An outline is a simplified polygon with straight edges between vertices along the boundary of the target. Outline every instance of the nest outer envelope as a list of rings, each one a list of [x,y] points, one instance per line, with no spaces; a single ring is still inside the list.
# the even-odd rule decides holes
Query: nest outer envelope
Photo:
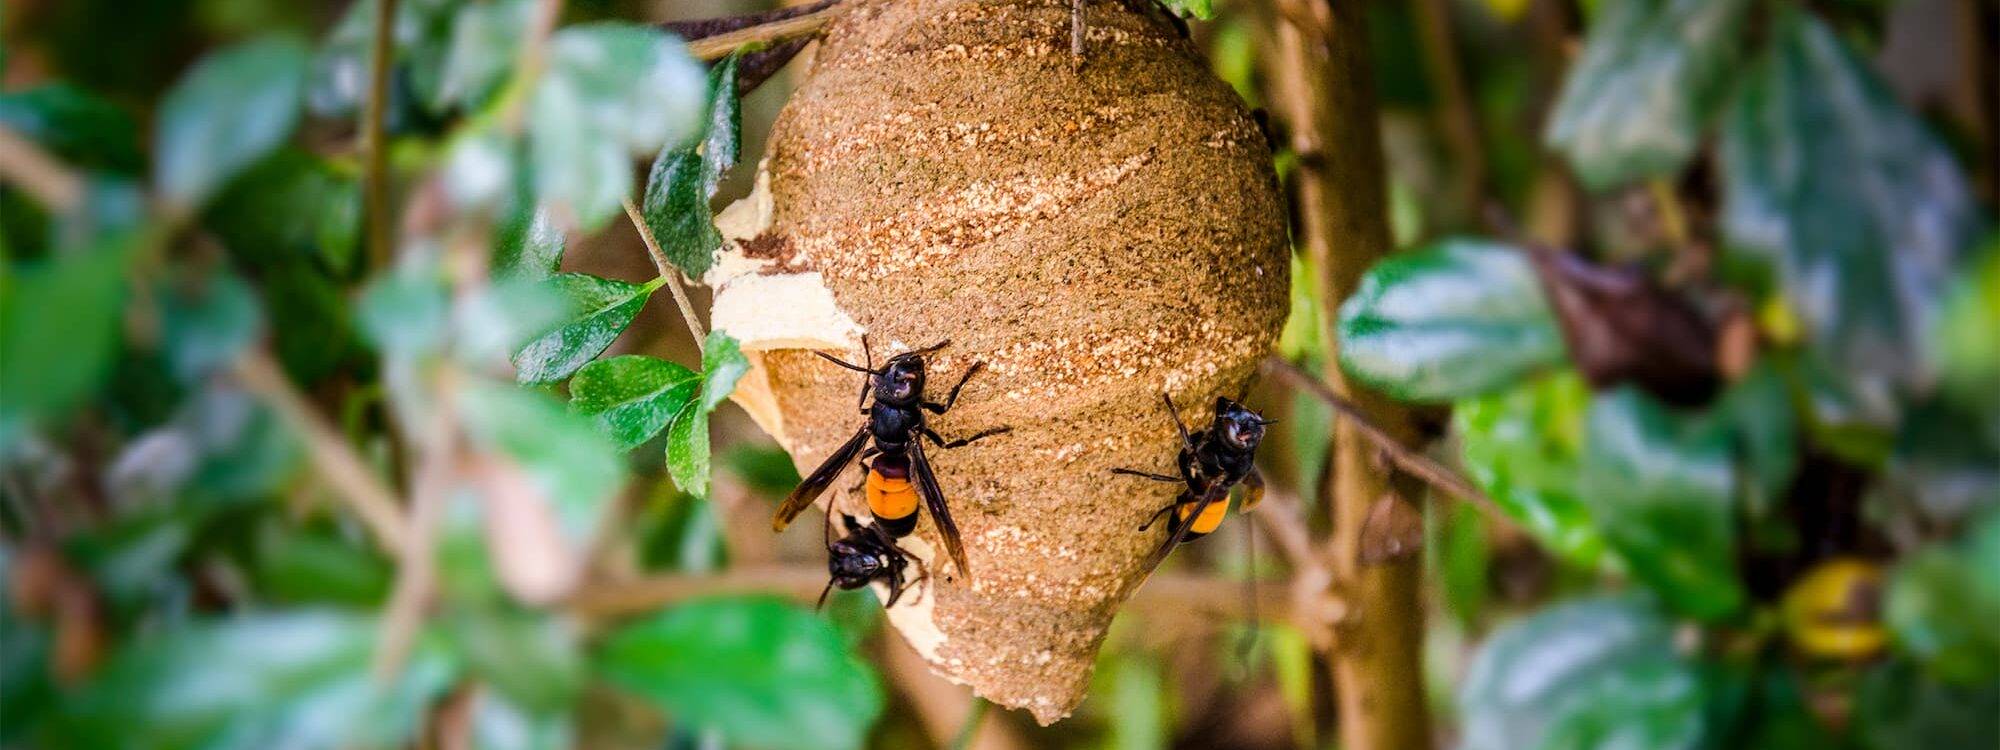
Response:
[[[928,396],[939,401],[967,367],[984,362],[952,412],[930,422],[948,439],[1003,425],[1013,431],[957,449],[928,451],[970,557],[972,581],[942,556],[929,517],[904,544],[931,575],[889,613],[890,621],[939,673],[1004,706],[1029,709],[1044,725],[1066,716],[1083,698],[1097,650],[1119,605],[1144,579],[1143,561],[1164,537],[1135,529],[1176,495],[1177,486],[1110,474],[1118,465],[1171,473],[1179,441],[1159,397],[1171,392],[1191,425],[1205,424],[1216,395],[1236,395],[1272,343],[1287,311],[1288,262],[1285,215],[1266,140],[1236,94],[1211,74],[1193,46],[1147,0],[1088,4],[1087,62],[1072,68],[1067,0],[849,0],[851,8],[828,28],[808,78],[780,114],[755,194],[717,220],[733,240],[710,284],[717,286],[717,328],[760,331],[744,344],[762,355],[738,397],[809,473],[865,421],[855,410],[860,376],[818,359],[801,346],[822,346],[859,362],[859,332],[867,331],[876,359],[949,339],[952,345],[932,358]],[[826,494],[845,512],[866,514],[852,468]],[[820,318],[817,331],[770,333],[801,310]]]

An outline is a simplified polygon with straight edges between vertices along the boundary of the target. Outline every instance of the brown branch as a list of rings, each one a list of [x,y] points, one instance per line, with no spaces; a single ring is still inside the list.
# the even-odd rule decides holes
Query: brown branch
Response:
[[[1337,423],[1328,463],[1333,478],[1325,504],[1331,514],[1333,579],[1328,590],[1345,597],[1355,616],[1340,618],[1331,663],[1343,747],[1424,749],[1431,747],[1430,722],[1420,675],[1423,633],[1420,563],[1414,557],[1368,566],[1359,560],[1368,514],[1379,499],[1398,491],[1391,472],[1376,457],[1386,452],[1370,433],[1399,446],[1408,432],[1407,416],[1393,403],[1345,381],[1338,368],[1327,368],[1325,390],[1357,408]],[[1364,3],[1299,0],[1310,4],[1309,17],[1326,18],[1325,36],[1310,35],[1293,23],[1277,21],[1270,101],[1290,126],[1296,152],[1319,155],[1314,168],[1301,170],[1295,180],[1299,238],[1317,269],[1315,293],[1325,310],[1332,310],[1356,287],[1365,268],[1390,251],[1384,158],[1379,135],[1379,110],[1374,93]],[[1324,315],[1319,333],[1330,348],[1338,343]]]
[[[681,281],[680,272],[665,256],[645,219],[631,199],[627,198],[623,202],[624,210],[638,232],[661,277],[665,279],[683,319],[699,351],[703,349],[707,335],[694,310]]]
[[[391,245],[389,198],[387,193],[388,171],[385,121],[390,84],[390,68],[393,61],[395,17],[399,0],[378,0],[371,44],[369,87],[362,112],[360,126],[363,161],[362,187],[364,208],[366,252],[371,269],[385,269],[390,261]]]
[[[244,388],[274,411],[302,440],[308,457],[336,492],[335,496],[345,501],[372,533],[381,547],[392,552],[403,549],[408,539],[399,503],[393,490],[381,480],[293,385],[267,351],[250,348],[233,363],[233,376]]]
[[[38,202],[59,212],[68,212],[80,206],[84,195],[85,183],[81,175],[49,154],[31,140],[9,127],[0,124],[0,178],[20,188]]]
[[[825,25],[845,10],[845,6],[837,4],[812,12],[688,42],[690,54],[701,60],[715,60],[726,56],[746,44],[755,43],[774,43],[818,33]]]
[[[1387,456],[1398,468],[1430,485],[1472,504],[1488,515],[1503,520],[1508,518],[1494,501],[1469,481],[1448,467],[1409,447],[1385,429],[1375,424],[1359,406],[1338,394],[1323,382],[1286,360],[1273,356],[1263,362],[1263,371],[1277,376],[1290,386],[1316,397],[1333,409],[1361,436]]]
[[[372,671],[377,684],[386,684],[399,676],[422,626],[426,609],[436,587],[435,537],[454,484],[457,468],[459,443],[449,370],[440,372],[431,413],[419,436],[421,460],[412,483],[414,498],[403,546],[399,548],[397,575],[382,620]]]

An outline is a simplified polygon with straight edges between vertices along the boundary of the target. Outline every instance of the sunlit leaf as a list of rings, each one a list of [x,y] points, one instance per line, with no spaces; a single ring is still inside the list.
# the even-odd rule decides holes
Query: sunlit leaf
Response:
[[[571,383],[572,409],[594,417],[599,427],[629,449],[638,446],[665,429],[669,434],[666,457],[670,475],[684,491],[700,496],[707,494],[710,454],[706,415],[730,395],[736,382],[749,366],[733,338],[719,332],[711,334],[704,347],[704,372],[696,373],[675,363],[638,355],[628,355],[592,363],[579,371]]]
[[[197,207],[230,179],[285,142],[298,120],[308,56],[305,44],[294,37],[279,35],[258,38],[209,54],[189,70],[161,102],[153,144],[154,184],[161,197],[183,211]]]
[[[1737,61],[1744,48],[1741,30],[1750,3],[1745,0],[1614,0],[1593,18],[1581,55],[1572,68],[1550,116],[1546,138],[1549,145],[1567,156],[1578,177],[1589,187],[1603,190],[1638,178],[1676,173],[1701,143],[1706,127],[1724,100]]]
[[[67,709],[59,742],[69,747],[223,748],[320,747],[395,747],[407,743],[424,717],[424,708],[448,686],[456,667],[434,638],[420,638],[399,678],[381,685],[369,674],[379,625],[375,618],[323,611],[305,611],[282,614],[254,614],[181,626],[134,641],[100,670]]]
[[[518,381],[525,383],[542,383],[560,380],[571,375],[609,347],[630,324],[652,294],[665,280],[657,279],[642,285],[575,273],[554,275],[545,283],[567,302],[568,308],[560,325],[524,346],[514,357]]]
[[[1702,687],[1695,670],[1676,653],[1671,624],[1650,606],[1631,599],[1595,599],[1560,604],[1503,627],[1487,638],[1466,673],[1460,692],[1462,747],[1468,750],[1568,747],[1702,748],[1709,732],[1704,715]]]
[[[1668,411],[1663,405],[1628,387],[1600,395],[1591,406],[1584,446],[1585,463],[1578,484],[1608,542],[1621,556],[1638,579],[1654,589],[1672,608],[1701,619],[1726,617],[1742,605],[1745,595],[1737,576],[1735,540],[1737,472],[1726,435]]]
[[[1743,87],[1724,119],[1720,150],[1726,199],[1722,221],[1729,245],[1771,263],[1785,296],[1806,326],[1812,344],[1855,403],[1862,421],[1883,426],[1894,424],[1901,392],[1927,387],[1936,376],[1922,355],[1950,279],[1967,267],[1979,219],[1970,191],[1952,153],[1888,92],[1882,82],[1828,27],[1805,12],[1786,6],[1774,10],[1769,52],[1741,73]]]
[[[1521,251],[1478,239],[1448,239],[1413,252],[1394,255],[1366,272],[1356,292],[1339,308],[1339,359],[1344,371],[1400,399],[1441,400],[1492,393],[1520,380],[1526,374],[1562,362],[1564,350],[1560,334],[1529,261]]]
[[[693,728],[716,731],[730,744],[754,747],[813,747],[834,750],[859,747],[884,707],[881,685],[867,665],[848,650],[831,624],[797,607],[770,598],[696,600],[611,631],[596,654],[595,667],[606,681],[659,707],[673,720]]]
[[[1590,403],[1590,391],[1572,371],[1532,380],[1506,392],[1458,402],[1453,412],[1454,425],[1461,438],[1462,462],[1467,472],[1512,518],[1550,550],[1586,569],[1594,566],[1605,543],[1577,486],[1584,443],[1585,419]]]
[[[564,207],[583,230],[595,230],[619,210],[620,202],[632,192],[629,154],[650,152],[688,139],[700,129],[706,85],[702,70],[678,40],[656,29],[626,24],[596,23],[562,29],[549,42],[548,66],[530,105],[531,158],[539,197],[546,204]]]
[[[517,202],[506,209],[495,228],[493,272],[497,278],[541,279],[555,274],[565,249],[567,236],[548,209],[530,203]]]

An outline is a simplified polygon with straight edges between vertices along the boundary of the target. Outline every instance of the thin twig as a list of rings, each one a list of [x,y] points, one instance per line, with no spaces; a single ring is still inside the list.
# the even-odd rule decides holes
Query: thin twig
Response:
[[[1663,178],[1654,178],[1648,181],[1648,188],[1661,221],[1662,228],[1668,240],[1676,251],[1688,248],[1691,236],[1687,220],[1673,185]]]
[[[845,10],[844,5],[837,4],[811,13],[758,25],[693,41],[688,44],[689,52],[699,60],[715,60],[726,56],[746,44],[762,42],[768,44],[817,33],[829,22]]]
[[[441,373],[435,392],[438,396],[420,437],[422,457],[412,484],[414,495],[407,534],[399,551],[397,574],[381,624],[372,672],[377,684],[386,684],[399,676],[422,627],[425,610],[436,586],[434,540],[457,472],[458,432],[451,403],[452,385],[447,371]]]
[[[361,146],[363,153],[362,185],[366,235],[366,250],[371,269],[385,268],[389,262],[391,240],[387,188],[387,151],[385,121],[390,82],[390,67],[393,60],[395,20],[399,0],[378,0],[371,44],[369,87],[361,115]]]
[[[4,125],[0,125],[0,178],[24,190],[38,202],[59,212],[68,212],[78,207],[82,202],[85,186],[82,176],[49,154],[28,138]]]
[[[1492,500],[1469,481],[1447,467],[1405,445],[1371,421],[1360,408],[1335,393],[1318,379],[1290,362],[1275,356],[1264,360],[1264,370],[1279,377],[1292,387],[1317,397],[1346,419],[1365,437],[1402,470],[1462,500],[1472,503],[1485,513],[1503,519],[1507,517]]]
[[[629,218],[637,230],[657,270],[666,281],[682,317],[699,350],[703,348],[707,334],[696,316],[688,296],[681,282],[680,273],[664,255],[647,222],[634,203],[628,198],[623,201],[623,206]]]
[[[399,502],[390,487],[379,478],[293,385],[267,351],[253,348],[240,355],[233,364],[233,373],[240,384],[275,412],[301,438],[309,458],[335,491],[335,496],[345,501],[368,528],[382,548],[392,551],[404,549],[407,539]]]

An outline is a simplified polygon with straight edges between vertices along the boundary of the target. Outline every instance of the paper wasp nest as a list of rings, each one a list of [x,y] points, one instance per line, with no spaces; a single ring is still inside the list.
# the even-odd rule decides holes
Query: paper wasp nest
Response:
[[[827,30],[808,78],[780,115],[756,193],[718,220],[732,244],[707,282],[717,288],[715,322],[761,356],[737,397],[808,473],[864,421],[855,411],[859,376],[811,356],[814,347],[860,362],[860,334],[867,332],[877,359],[949,338],[951,346],[933,359],[928,395],[938,401],[966,366],[986,362],[953,411],[931,423],[948,439],[1004,424],[1013,432],[931,456],[970,557],[972,582],[942,557],[928,518],[903,543],[932,573],[922,596],[907,596],[888,614],[893,625],[940,672],[1004,706],[1028,708],[1044,724],[1065,717],[1082,698],[1099,644],[1118,606],[1143,579],[1142,561],[1163,537],[1135,529],[1175,496],[1175,486],[1109,474],[1114,465],[1169,471],[1179,443],[1158,396],[1170,391],[1191,419],[1204,419],[1215,395],[1237,392],[1272,343],[1287,309],[1286,223],[1266,141],[1236,94],[1210,74],[1191,43],[1146,0],[1088,3],[1086,63],[1072,68],[1067,0],[849,0],[851,8]],[[852,469],[825,496],[850,513],[865,511]],[[808,515],[792,533],[818,534]]]

